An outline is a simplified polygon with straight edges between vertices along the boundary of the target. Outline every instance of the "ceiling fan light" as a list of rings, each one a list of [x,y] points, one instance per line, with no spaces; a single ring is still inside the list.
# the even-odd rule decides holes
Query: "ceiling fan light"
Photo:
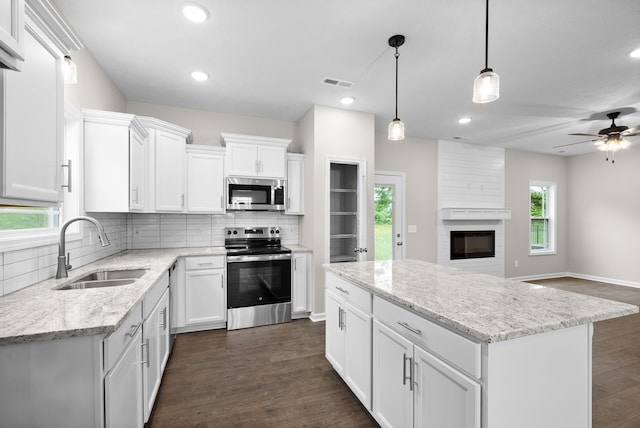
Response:
[[[494,101],[498,99],[500,95],[499,90],[499,75],[490,68],[486,68],[475,78],[474,83],[473,97],[472,100],[475,103],[486,103]]]
[[[621,138],[620,141],[620,146],[622,149],[626,149],[630,147],[630,142],[623,138]]]
[[[398,118],[394,118],[390,123],[388,127],[388,139],[392,141],[397,141],[405,139],[404,130],[404,125],[402,121]]]

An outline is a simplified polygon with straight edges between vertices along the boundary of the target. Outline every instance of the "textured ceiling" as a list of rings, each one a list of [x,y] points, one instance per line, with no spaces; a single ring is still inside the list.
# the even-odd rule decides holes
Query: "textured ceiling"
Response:
[[[484,66],[484,1],[480,0],[197,0],[212,13],[208,20],[197,25],[183,18],[180,0],[53,0],[72,27],[128,100],[284,120],[296,121],[314,104],[375,113],[377,132],[383,132],[394,115],[394,50],[387,45],[388,37],[401,33],[407,38],[399,53],[399,117],[405,122],[407,136],[461,141],[549,153],[559,153],[553,146],[582,140],[568,133],[595,132],[610,125],[605,113],[618,110],[624,112],[616,123],[632,127],[640,124],[640,59],[630,59],[627,54],[640,47],[640,0],[491,0],[490,9],[489,65],[501,76],[501,98],[492,104],[478,105],[471,103],[472,81]],[[596,150],[591,142],[564,148],[564,156]],[[321,83],[327,76],[355,83],[350,89],[331,87]],[[211,80],[196,84],[188,75],[196,68],[210,73]],[[356,102],[347,108],[337,100],[346,94],[356,97]],[[456,122],[462,116],[472,116],[472,122],[463,126]],[[628,138],[639,145],[640,136]]]

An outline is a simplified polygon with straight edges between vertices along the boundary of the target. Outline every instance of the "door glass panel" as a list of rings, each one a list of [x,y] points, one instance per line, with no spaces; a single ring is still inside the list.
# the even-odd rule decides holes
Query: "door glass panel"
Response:
[[[394,190],[393,186],[381,185],[377,185],[374,190],[375,216],[375,233],[374,237],[375,243],[375,260],[389,260],[393,259],[394,240],[393,237],[393,208],[394,210],[393,197]]]

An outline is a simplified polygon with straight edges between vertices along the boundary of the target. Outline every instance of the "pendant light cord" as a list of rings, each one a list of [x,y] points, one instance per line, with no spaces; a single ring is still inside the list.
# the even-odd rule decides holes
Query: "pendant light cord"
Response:
[[[486,0],[486,10],[485,31],[485,71],[489,68],[488,65],[488,46],[489,24],[489,0]]]
[[[398,47],[396,47],[395,59],[396,61],[395,91],[395,117],[394,121],[398,119],[398,57],[399,59]]]

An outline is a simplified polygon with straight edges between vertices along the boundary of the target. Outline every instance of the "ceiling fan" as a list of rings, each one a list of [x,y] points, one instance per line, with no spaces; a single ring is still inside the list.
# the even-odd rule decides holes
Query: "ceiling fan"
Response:
[[[578,133],[568,135],[598,137],[593,139],[555,146],[554,148],[566,147],[567,146],[589,142],[594,142],[598,150],[607,152],[606,160],[609,161],[609,152],[611,152],[611,163],[615,162],[613,154],[618,150],[628,148],[630,144],[624,137],[634,136],[640,134],[640,125],[630,128],[626,126],[617,126],[614,121],[620,114],[620,112],[611,112],[606,115],[611,121],[611,126],[600,130],[598,134]]]

